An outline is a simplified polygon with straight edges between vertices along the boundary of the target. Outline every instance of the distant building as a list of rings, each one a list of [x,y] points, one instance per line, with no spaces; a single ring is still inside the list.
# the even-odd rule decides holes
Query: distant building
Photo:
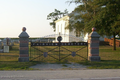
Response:
[[[55,34],[60,34],[62,37],[62,42],[76,42],[83,41],[87,41],[88,37],[88,33],[86,34],[81,33],[81,35],[76,33],[75,33],[74,29],[73,31],[68,30],[70,29],[65,29],[66,27],[69,23],[69,20],[70,18],[68,14],[67,16],[65,16],[60,19],[56,21],[55,20],[56,25],[56,29],[55,32],[56,30]],[[57,35],[56,37],[56,42],[57,40]]]
[[[59,34],[60,35],[62,36],[62,42],[79,42],[84,41],[82,42],[87,42],[88,38],[89,33],[88,35],[88,33],[84,34],[85,33],[78,34],[74,31],[76,30],[71,31],[68,29],[66,29],[66,27],[69,23],[69,20],[71,19],[68,14],[67,16],[65,16],[61,18],[56,21],[55,20],[56,26],[55,34],[57,35],[55,38],[55,42],[57,42],[57,38]],[[79,14],[77,13],[72,12],[70,15],[72,14],[77,15]],[[101,39],[99,40],[104,41],[104,38],[102,37],[99,38]],[[79,20],[80,22],[80,19]]]

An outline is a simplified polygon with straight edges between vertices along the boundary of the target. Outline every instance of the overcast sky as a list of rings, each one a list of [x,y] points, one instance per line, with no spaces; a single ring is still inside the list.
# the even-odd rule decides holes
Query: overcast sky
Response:
[[[27,31],[26,31],[29,35],[31,37],[42,37],[47,35],[56,34],[53,31],[52,25],[51,27],[49,24],[50,20],[47,20],[47,15],[50,13],[54,11],[54,9],[59,9],[57,10],[64,11],[66,9],[68,9],[69,13],[73,11],[76,6],[77,5],[73,4],[69,5],[69,4],[65,2],[69,0],[0,0],[0,37],[18,37],[19,35],[22,31],[22,27],[26,27],[27,29]]]

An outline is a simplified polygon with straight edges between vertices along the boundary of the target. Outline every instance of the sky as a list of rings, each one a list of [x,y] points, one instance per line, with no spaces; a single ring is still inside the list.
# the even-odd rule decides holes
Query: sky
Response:
[[[26,27],[27,30],[26,31],[29,35],[31,37],[41,37],[54,34],[56,33],[54,32],[52,26],[51,26],[48,24],[52,21],[48,20],[47,19],[47,15],[52,12],[54,12],[54,9],[59,9],[57,10],[64,11],[66,8],[69,12],[69,13],[73,11],[76,6],[77,8],[77,5],[73,4],[69,4],[65,2],[69,0],[0,0],[0,37],[18,37],[21,32],[22,32],[22,28],[25,27]]]

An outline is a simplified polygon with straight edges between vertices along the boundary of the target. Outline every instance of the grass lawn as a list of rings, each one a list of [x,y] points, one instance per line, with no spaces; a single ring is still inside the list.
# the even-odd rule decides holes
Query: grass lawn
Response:
[[[13,49],[10,49],[9,53],[0,53],[0,70],[30,70],[29,66],[35,65],[37,63],[35,62],[18,62],[19,52],[19,44],[15,44],[12,48]]]
[[[79,62],[79,63],[90,67],[86,67],[89,69],[120,69],[120,60],[102,60],[99,62],[88,62],[90,61],[86,62],[88,61]]]
[[[100,46],[99,52],[100,58],[101,56],[101,61],[99,62],[92,62],[86,61],[80,62],[78,63],[86,65],[91,66],[87,68],[92,69],[120,69],[120,46],[119,48],[118,46],[116,51],[112,50],[112,47],[110,46]]]
[[[19,56],[19,44],[16,44],[9,49],[9,53],[0,53],[0,61],[17,61]]]
[[[33,70],[30,68],[29,67],[38,63],[34,62],[25,62],[11,61],[1,61],[0,64],[0,70]]]
[[[77,63],[78,63],[89,66],[88,68],[91,69],[120,69],[120,47],[117,47],[117,50],[115,51],[112,50],[112,47],[108,46],[100,46],[100,51],[99,49],[101,60],[100,62],[93,62],[85,61],[87,60],[80,58],[82,57],[74,57],[77,59],[73,59],[75,58],[71,56],[66,59],[63,60],[61,63],[63,63],[63,64],[67,62],[68,64],[69,62],[70,59],[72,61],[72,60],[76,62]],[[9,53],[0,53],[0,65],[0,70],[33,70],[29,68],[31,66],[42,62],[38,61],[28,62],[18,62],[19,52],[19,45],[17,44],[15,44],[12,49],[11,49]],[[83,49],[83,51],[79,51],[77,52],[81,52],[82,56],[86,57],[87,58],[86,56],[88,55],[84,54],[84,51],[86,51],[86,49]],[[63,48],[60,49],[64,52],[62,52],[63,55],[65,50],[65,52],[69,52],[72,51],[72,47],[71,49],[70,47],[70,51],[68,51]],[[44,57],[38,58],[42,60],[43,59],[44,62],[44,59],[47,63],[47,61],[50,62],[47,60],[51,58],[46,59],[48,58],[44,58],[43,58]],[[2,55],[13,55],[17,57],[6,56],[5,58],[5,56],[1,56]],[[50,47],[51,49],[48,49],[47,47],[43,49],[47,50],[51,50],[53,48],[51,47]],[[76,51],[78,47],[73,47],[74,50]],[[53,63],[59,63],[61,62],[57,61],[55,62]],[[58,49],[57,47],[55,54],[56,52],[57,54]],[[55,60],[52,57],[53,61]],[[68,49],[69,49],[69,48],[65,47]],[[35,54],[38,55],[40,54]],[[34,54],[33,56],[35,56]],[[67,59],[68,59],[69,59],[68,61]]]

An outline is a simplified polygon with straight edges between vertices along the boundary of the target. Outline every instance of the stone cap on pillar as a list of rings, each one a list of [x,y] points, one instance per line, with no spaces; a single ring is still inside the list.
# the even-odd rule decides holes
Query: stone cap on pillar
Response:
[[[21,35],[20,33],[19,37],[23,37],[26,38],[24,37],[28,38],[29,36],[26,31],[26,28],[24,26],[22,29]]]
[[[96,28],[92,28],[92,32],[90,33],[88,37],[98,37],[99,39],[100,35],[96,32]]]
[[[96,31],[96,28],[94,27],[93,26],[92,31]]]
[[[24,27],[23,26],[22,31],[26,31],[26,28]]]

